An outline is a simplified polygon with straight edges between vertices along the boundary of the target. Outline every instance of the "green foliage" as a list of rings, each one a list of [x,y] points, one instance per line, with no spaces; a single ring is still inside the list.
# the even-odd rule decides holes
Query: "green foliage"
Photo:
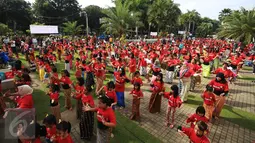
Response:
[[[228,8],[224,8],[226,9],[223,9],[220,13],[218,18],[221,22],[227,17],[230,15],[231,15],[232,11],[232,10]]]
[[[113,8],[104,9],[103,12],[106,16],[107,17],[103,17],[101,21],[102,22],[102,26],[100,27],[104,28],[107,33],[116,35],[120,37],[121,35],[125,33],[130,29],[137,27],[135,26],[140,27],[144,24],[139,21],[140,13],[138,12],[132,11],[129,9],[131,4],[129,1],[125,1],[123,4],[121,0],[116,0],[115,3],[115,7]]]
[[[100,28],[100,18],[101,18],[105,15],[102,13],[102,9],[99,6],[91,5],[84,8],[84,12],[85,10],[88,16],[88,24],[92,32],[93,31],[98,31]],[[82,17],[84,25],[85,25],[86,21],[85,22],[85,17]]]
[[[79,34],[82,30],[83,25],[77,25],[77,21],[72,22],[68,21],[69,22],[63,23],[63,31],[67,34],[74,36],[77,34]]]
[[[204,22],[198,26],[196,31],[196,35],[199,37],[208,37],[206,36],[212,33],[213,25],[212,23],[208,22],[206,23]]]
[[[31,23],[32,19],[31,4],[24,0],[5,0],[1,2],[0,3],[0,23],[3,23],[7,25],[15,30],[20,30],[24,31],[29,28],[29,24]],[[15,25],[17,26],[14,26]]]
[[[178,19],[181,14],[181,10],[179,9],[179,5],[175,4],[172,0],[155,0],[149,7],[147,15],[148,15],[148,22],[152,24],[152,26],[157,27],[158,31],[157,29],[158,33],[160,30],[164,31],[168,30],[170,31],[176,27],[178,23]]]
[[[6,25],[2,23],[0,23],[0,35],[5,35],[12,31],[11,29],[8,29],[10,28]]]
[[[225,18],[222,23],[221,28],[220,26],[218,36],[221,37],[229,38],[233,39],[237,41],[245,42],[246,43],[250,43],[255,36],[255,9],[249,10],[249,11],[243,8],[239,11],[235,11],[230,15],[226,17]]]
[[[41,22],[39,23],[44,23],[47,25],[59,25],[63,23],[63,22],[79,20],[80,16],[81,9],[77,0],[35,0],[35,2],[33,5],[34,13],[36,17],[36,21]]]

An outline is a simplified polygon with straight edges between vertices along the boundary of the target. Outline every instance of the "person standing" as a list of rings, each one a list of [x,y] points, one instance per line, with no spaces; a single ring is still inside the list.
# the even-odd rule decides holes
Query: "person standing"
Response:
[[[83,111],[93,111],[97,112],[97,142],[100,143],[110,143],[110,139],[112,128],[116,127],[116,118],[115,114],[113,110],[110,106],[111,106],[111,102],[109,98],[105,96],[99,96],[98,101],[98,107],[94,108],[92,108],[88,106],[83,107]]]
[[[79,123],[80,131],[80,135],[81,139],[90,140],[91,140],[92,136],[93,136],[94,118],[94,112],[90,111],[84,111],[80,113],[80,125]],[[94,102],[93,98],[89,93],[87,89],[88,88],[84,88],[83,92],[78,94],[75,96],[73,96],[73,97],[82,102],[82,107],[94,108]]]
[[[162,95],[161,97],[160,93],[164,92],[165,88],[164,89],[163,75],[164,74],[160,73],[156,76],[156,81],[155,79],[152,83],[151,82],[152,92],[149,103],[149,112],[152,113],[159,113],[160,111],[161,105]]]
[[[180,80],[179,87],[181,87],[181,91],[180,93],[182,101],[185,102],[188,100],[188,94],[190,87],[191,77],[194,73],[194,71],[190,68],[188,63],[185,62],[182,66],[180,70],[179,78]]]
[[[62,74],[62,76],[60,80],[61,85],[62,83],[63,92],[64,90],[65,102],[65,108],[70,109],[68,110],[72,110],[72,106],[70,96],[71,98],[71,92],[72,82],[69,77],[70,77],[70,75],[68,71],[67,70],[63,70],[61,74]]]

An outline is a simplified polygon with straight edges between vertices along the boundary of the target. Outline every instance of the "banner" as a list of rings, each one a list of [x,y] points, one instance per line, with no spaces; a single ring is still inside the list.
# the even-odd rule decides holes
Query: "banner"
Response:
[[[30,25],[30,30],[31,34],[57,34],[58,32],[58,26],[54,26],[42,25]]]

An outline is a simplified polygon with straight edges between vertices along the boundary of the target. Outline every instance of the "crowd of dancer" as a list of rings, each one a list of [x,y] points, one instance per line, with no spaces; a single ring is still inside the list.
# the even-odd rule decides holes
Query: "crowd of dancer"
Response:
[[[24,139],[23,135],[29,136],[29,133],[19,133],[19,138],[21,142],[40,142],[40,137],[44,136],[48,143],[69,143],[73,142],[70,135],[71,126],[69,122],[61,121],[60,106],[65,106],[66,109],[73,110],[71,99],[77,99],[76,108],[77,117],[80,121],[80,139],[91,140],[94,129],[94,112],[96,112],[97,132],[97,142],[101,143],[110,141],[111,134],[116,124],[116,118],[113,110],[125,108],[125,97],[127,93],[125,89],[125,84],[130,82],[133,86],[133,90],[129,93],[133,98],[131,115],[129,119],[141,122],[140,113],[140,100],[144,97],[144,93],[141,87],[146,84],[150,85],[151,96],[148,105],[148,109],[150,113],[160,113],[161,107],[162,97],[169,101],[168,102],[165,127],[175,128],[175,112],[180,108],[183,103],[187,102],[189,93],[195,90],[197,84],[201,84],[202,79],[210,77],[210,74],[216,74],[215,78],[210,81],[206,86],[204,92],[200,94],[204,101],[202,106],[199,106],[194,114],[187,119],[187,123],[191,123],[190,128],[179,126],[177,128],[179,132],[187,135],[191,141],[197,143],[204,142],[209,142],[208,136],[209,132],[209,128],[207,124],[213,120],[217,120],[225,103],[226,96],[229,96],[229,84],[234,84],[239,71],[246,60],[253,64],[255,59],[255,55],[248,52],[255,46],[249,43],[245,48],[241,48],[233,43],[222,40],[208,39],[179,40],[164,42],[159,40],[152,43],[147,43],[142,41],[125,43],[99,40],[93,38],[72,40],[64,39],[49,42],[46,46],[40,47],[39,54],[35,51],[33,44],[25,41],[20,50],[25,54],[30,69],[24,67],[25,63],[20,62],[17,50],[11,47],[11,44],[3,44],[2,51],[7,52],[10,59],[17,59],[13,65],[11,75],[15,76],[16,93],[7,92],[1,98],[1,102],[8,97],[17,103],[17,108],[5,109],[4,105],[1,109],[6,112],[26,108],[33,108],[34,104],[32,95],[33,91],[31,87],[32,81],[29,73],[37,71],[39,76],[39,80],[49,88],[47,95],[49,95],[49,107],[52,112],[46,116],[43,122],[44,126],[34,123],[38,129],[38,133],[35,139]],[[59,93],[64,92],[65,105],[60,105],[59,100]],[[98,97],[98,105],[94,104],[93,93]],[[64,69],[58,69],[58,65],[62,62],[66,65]],[[73,75],[69,74],[72,70],[76,73]],[[170,92],[166,92],[166,88],[170,88]],[[174,82],[174,79],[178,79],[178,83]],[[109,83],[103,85],[107,79]],[[220,62],[224,64],[220,68]],[[21,126],[18,130],[22,130]]]

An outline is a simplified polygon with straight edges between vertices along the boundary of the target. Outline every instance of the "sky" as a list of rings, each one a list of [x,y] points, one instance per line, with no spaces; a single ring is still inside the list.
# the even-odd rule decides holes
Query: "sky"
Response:
[[[180,8],[184,14],[188,10],[192,10],[194,9],[199,12],[202,17],[208,17],[212,19],[218,19],[219,12],[223,9],[225,8],[229,8],[235,10],[237,10],[241,8],[239,7],[243,7],[247,9],[252,9],[254,6],[255,8],[255,0],[174,0],[174,2],[180,4]],[[82,7],[85,7],[89,5],[96,5],[102,7],[114,6],[114,5],[111,1],[113,0],[78,0],[78,1]],[[26,0],[32,3],[36,0]]]

